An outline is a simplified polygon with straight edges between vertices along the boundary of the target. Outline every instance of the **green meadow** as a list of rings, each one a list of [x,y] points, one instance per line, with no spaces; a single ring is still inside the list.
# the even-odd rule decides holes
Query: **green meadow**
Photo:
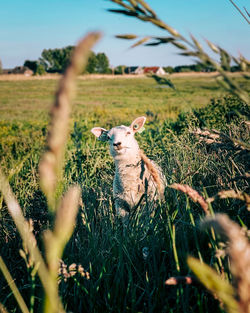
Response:
[[[187,111],[192,108],[204,106],[209,103],[210,99],[224,95],[224,90],[218,85],[213,77],[191,77],[170,78],[176,89],[175,91],[166,84],[159,84],[152,78],[121,78],[78,80],[76,98],[73,104],[73,120],[100,118],[104,122],[112,122],[114,118],[120,122],[126,121],[139,114],[145,114],[148,110],[154,114],[158,114],[160,121],[169,118],[176,118],[181,111]],[[42,80],[33,79],[27,80],[0,81],[1,91],[0,97],[1,105],[1,111],[0,120],[6,122],[46,122],[48,119],[48,111],[53,100],[58,81],[55,79],[44,79]]]
[[[65,249],[61,263],[65,268],[58,275],[60,297],[67,312],[224,312],[225,308],[220,300],[212,295],[194,276],[187,264],[187,257],[192,256],[211,266],[220,278],[231,283],[232,279],[230,264],[223,245],[213,232],[201,229],[200,224],[206,213],[199,204],[180,191],[167,187],[164,201],[153,204],[153,210],[145,215],[146,205],[142,203],[130,221],[128,228],[125,232],[115,214],[112,193],[114,166],[106,144],[96,140],[90,131],[92,127],[99,126],[107,129],[121,124],[128,125],[138,116],[147,116],[145,131],[135,136],[145,153],[162,167],[169,186],[175,183],[191,186],[205,199],[210,198],[208,209],[210,214],[225,213],[243,228],[249,226],[249,214],[244,199],[217,197],[218,191],[233,190],[241,194],[249,192],[249,123],[249,108],[237,98],[227,94],[212,76],[191,76],[169,77],[160,83],[149,77],[117,78],[79,78],[72,107],[71,120],[63,173],[58,192],[62,195],[71,184],[80,185],[82,198],[73,234]],[[34,79],[23,80],[0,80],[0,164],[7,177],[26,218],[30,219],[39,248],[43,251],[42,239],[44,230],[51,225],[46,199],[39,186],[38,164],[44,149],[50,110],[58,83],[57,79]],[[24,247],[1,194],[0,197],[0,252],[30,312],[41,312],[43,305],[43,293],[40,280],[29,262],[29,256]],[[8,312],[20,312],[13,293],[0,272],[0,302]],[[182,277],[175,285],[165,284],[170,277]],[[235,80],[250,91],[249,85],[242,78],[235,76]],[[197,134],[197,128],[206,129],[206,135]],[[193,280],[191,284],[184,283],[186,275]]]

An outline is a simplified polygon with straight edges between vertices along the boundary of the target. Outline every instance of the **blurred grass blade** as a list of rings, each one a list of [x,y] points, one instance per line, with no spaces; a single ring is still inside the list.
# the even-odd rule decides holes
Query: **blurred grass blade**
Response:
[[[7,309],[6,309],[2,303],[0,303],[0,313],[8,313]]]
[[[145,37],[138,41],[129,48],[134,48],[140,45],[141,45],[151,39],[152,38],[148,36],[146,37]]]
[[[250,21],[247,17],[247,16],[245,16],[241,9],[237,6],[233,0],[229,0],[233,5],[239,12],[243,18],[247,21],[248,24],[250,24]],[[244,8],[247,14],[249,17],[249,14],[245,8]]]
[[[231,271],[234,278],[234,283],[236,287],[238,301],[242,312],[249,312],[250,308],[250,278],[249,274],[250,270],[250,246],[248,238],[244,234],[241,227],[237,224],[229,219],[226,214],[216,214],[214,218],[206,218],[202,224],[203,228],[213,227],[215,231],[221,235],[223,239],[227,241],[228,248],[227,249],[227,253],[230,259]]]
[[[221,60],[220,58],[222,68],[227,71],[230,71],[230,67],[231,59],[230,55],[223,49],[221,48],[219,48],[220,56]]]
[[[63,251],[66,244],[70,238],[73,232],[75,224],[78,208],[80,197],[80,187],[74,186],[68,190],[62,199],[58,207],[56,214],[55,222],[54,231],[47,230],[44,235],[46,249],[46,253],[48,265],[52,276],[57,275],[59,264],[59,260],[62,256]],[[56,277],[53,278],[56,279]]]
[[[171,80],[164,77],[159,76],[154,74],[148,76],[151,77],[157,82],[157,83],[161,85],[165,85],[173,89],[174,90],[176,90],[176,88],[172,81]]]
[[[143,8],[144,8],[154,17],[156,17],[156,14],[152,9],[145,1],[141,0],[137,0],[137,2],[141,4]]]
[[[123,35],[116,35],[115,37],[120,39],[124,39],[131,40],[136,38],[139,36],[132,34],[125,34]]]
[[[199,51],[203,51],[202,46],[201,45],[195,37],[191,34],[190,36],[193,42]]]
[[[234,291],[232,286],[226,281],[221,279],[219,275],[211,268],[207,265],[192,257],[188,257],[187,263],[190,268],[198,278],[201,282],[212,294],[220,299],[224,305],[228,313],[238,313],[238,305],[234,297]]]
[[[179,42],[175,41],[173,41],[172,44],[178,48],[182,50],[188,50],[187,46],[186,46],[183,44]]]
[[[167,44],[173,42],[175,39],[172,37],[153,37],[151,38],[158,40],[156,41],[145,44],[147,46],[156,46],[162,44]]]
[[[159,40],[163,43],[167,43],[175,41],[175,38],[173,37],[155,37],[155,39]]]
[[[57,210],[55,222],[54,233],[57,238],[65,245],[68,241],[70,238],[72,234],[74,229],[76,216],[78,211],[78,207],[80,198],[80,187],[76,186],[70,187],[62,199],[61,203],[58,208]]]
[[[136,16],[139,14],[135,12],[126,11],[128,10],[113,9],[108,9],[109,12],[123,14],[129,16]]]
[[[54,212],[56,211],[55,227],[53,232],[48,229],[44,234],[44,237],[48,267],[48,275],[51,281],[52,295],[46,295],[45,300],[45,312],[55,313],[59,311],[63,313],[63,308],[59,300],[56,302],[50,298],[58,298],[58,285],[57,278],[59,266],[59,258],[61,257],[66,244],[72,234],[78,207],[80,191],[77,187],[70,188],[63,199],[59,208],[56,204],[56,192],[61,178],[64,159],[65,148],[68,137],[68,132],[71,109],[71,101],[73,97],[75,89],[75,83],[77,76],[82,72],[86,65],[90,54],[91,49],[96,42],[100,38],[101,34],[97,32],[87,34],[78,44],[73,51],[70,63],[60,81],[54,104],[51,110],[51,118],[47,142],[47,151],[45,152],[39,165],[41,186],[46,196],[50,209]]]
[[[210,41],[206,39],[206,41],[208,45],[211,49],[213,52],[218,53],[219,53],[219,50],[216,45],[211,42]]]
[[[28,223],[23,216],[22,211],[15,197],[7,180],[3,174],[0,166],[0,190],[2,193],[9,212],[13,219],[15,223],[23,241],[23,244],[25,244],[35,263],[38,268],[38,273],[48,298],[50,298],[52,303],[55,305],[57,300],[57,295],[54,295],[52,282],[50,279],[48,271],[40,252],[37,247],[34,243],[36,240],[34,236],[30,231]]]
[[[247,10],[245,6],[244,9],[249,18],[250,18],[250,14]]]
[[[25,313],[29,313],[29,311],[16,285],[3,260],[1,256],[0,257],[0,268],[5,278],[8,283],[8,285],[12,291],[22,312]],[[1,305],[0,307],[0,312],[1,310]]]

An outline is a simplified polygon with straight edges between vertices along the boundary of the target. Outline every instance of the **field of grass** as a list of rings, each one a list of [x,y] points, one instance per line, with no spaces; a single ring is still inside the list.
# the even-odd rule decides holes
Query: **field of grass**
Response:
[[[221,278],[231,281],[230,265],[223,247],[210,231],[205,232],[200,229],[200,220],[206,216],[199,204],[191,201],[187,195],[171,188],[166,189],[165,200],[154,205],[153,214],[143,214],[145,204],[141,205],[130,223],[125,233],[114,213],[114,205],[112,197],[112,185],[114,166],[105,143],[96,141],[90,130],[94,125],[106,128],[122,124],[129,125],[134,118],[143,115],[147,117],[145,131],[136,137],[145,153],[163,168],[168,184],[179,183],[188,185],[195,189],[206,199],[215,195],[222,190],[234,190],[238,192],[249,192],[249,158],[247,142],[249,142],[249,126],[245,121],[249,116],[249,109],[236,98],[228,96],[212,77],[171,77],[175,90],[166,84],[158,84],[153,78],[109,79],[78,79],[76,94],[72,109],[70,137],[68,141],[64,173],[59,192],[64,192],[71,184],[76,183],[81,187],[82,199],[74,232],[64,252],[59,286],[61,298],[66,312],[225,312],[221,303],[196,281],[190,285],[180,283],[173,286],[165,285],[167,278],[193,275],[187,264],[187,257],[191,255],[213,267]],[[46,201],[39,185],[38,166],[46,138],[49,109],[53,101],[58,81],[54,79],[30,80],[0,80],[0,163],[23,210],[25,217],[31,219],[39,247],[43,250],[42,241],[43,232],[51,223]],[[15,226],[6,210],[6,205],[0,195],[0,253],[8,267],[30,311],[37,312],[41,311],[43,300],[41,284],[31,265],[26,266],[24,258],[20,256],[20,248],[25,251]],[[209,213],[223,212],[246,228],[249,224],[249,214],[244,201],[237,199],[217,199],[209,205]],[[19,312],[14,296],[4,278],[0,274],[0,301],[9,312]],[[195,135],[195,129],[202,126],[224,132],[212,143],[209,138]],[[80,264],[86,272],[75,271]],[[239,78],[235,78],[242,84],[247,84]]]
[[[77,97],[73,105],[73,119],[76,120],[100,119],[104,122],[121,122],[130,120],[134,116],[144,114],[148,111],[158,115],[161,121],[167,118],[176,118],[178,113],[184,110],[186,111],[191,108],[204,106],[209,103],[210,98],[221,96],[224,92],[222,88],[215,82],[214,78],[200,77],[195,78],[190,77],[174,78],[172,80],[177,90],[169,89],[167,85],[159,85],[151,78],[98,79],[84,80],[78,79]],[[7,122],[46,122],[48,118],[48,110],[52,102],[58,81],[54,79],[44,80],[34,80],[0,81],[1,87],[0,101],[1,105],[0,110],[0,120]]]

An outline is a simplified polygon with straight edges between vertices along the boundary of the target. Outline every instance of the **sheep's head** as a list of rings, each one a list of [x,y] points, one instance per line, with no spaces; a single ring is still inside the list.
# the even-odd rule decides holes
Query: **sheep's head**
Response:
[[[138,143],[134,137],[135,133],[142,130],[144,124],[147,118],[143,117],[138,117],[133,121],[129,127],[123,125],[115,127],[110,130],[107,130],[103,128],[97,127],[93,128],[91,131],[99,140],[104,141],[109,141],[110,147],[110,153],[114,158],[118,156],[127,155],[136,153],[139,149]]]

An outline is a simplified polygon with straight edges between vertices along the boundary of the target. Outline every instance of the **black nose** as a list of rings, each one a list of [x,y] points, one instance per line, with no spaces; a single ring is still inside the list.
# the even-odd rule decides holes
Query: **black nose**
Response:
[[[113,143],[113,146],[117,146],[117,147],[121,145],[121,142],[116,142],[118,143]]]

